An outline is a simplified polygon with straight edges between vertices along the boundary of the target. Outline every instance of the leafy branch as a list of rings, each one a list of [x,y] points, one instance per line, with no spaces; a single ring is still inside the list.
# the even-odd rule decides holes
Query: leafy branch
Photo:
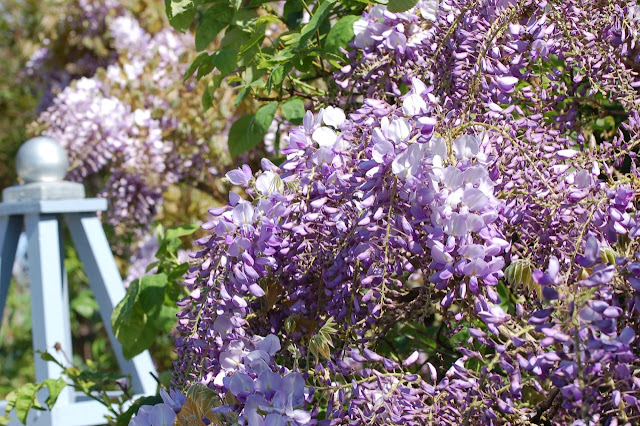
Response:
[[[224,80],[236,90],[235,107],[251,98],[262,103],[256,112],[239,117],[231,127],[228,146],[231,156],[240,155],[257,146],[263,139],[279,111],[284,119],[294,124],[300,124],[305,112],[304,99],[315,101],[325,96],[326,78],[341,67],[345,58],[342,51],[354,37],[353,25],[370,1],[339,0],[324,0],[316,1],[288,0],[280,13],[263,0],[225,0],[209,1],[187,0],[166,0],[167,14],[172,25],[181,32],[190,29],[195,20],[196,50],[203,51],[193,62],[185,74],[185,79],[195,75],[198,80],[207,79],[207,86],[202,99],[204,110],[214,107],[217,91]],[[307,24],[302,23],[305,12],[310,16]]]

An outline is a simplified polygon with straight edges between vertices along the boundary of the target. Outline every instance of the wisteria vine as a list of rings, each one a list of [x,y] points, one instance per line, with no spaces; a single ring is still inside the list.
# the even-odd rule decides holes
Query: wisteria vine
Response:
[[[303,124],[287,133],[281,150],[286,159],[279,166],[265,159],[259,172],[243,166],[226,174],[231,183],[244,189],[249,201],[232,192],[227,206],[210,210],[211,219],[202,226],[209,234],[197,241],[196,264],[183,282],[189,295],[180,302],[174,385],[180,391],[194,384],[205,385],[220,397],[210,416],[222,415],[240,424],[454,424],[634,424],[640,421],[638,343],[640,300],[639,224],[635,217],[638,185],[636,163],[640,77],[637,27],[639,6],[634,2],[599,2],[511,0],[445,0],[440,4],[424,0],[405,13],[393,13],[377,4],[353,25],[355,36],[346,66],[337,74],[334,104],[359,105],[349,112],[332,105],[304,117]],[[387,338],[404,327],[436,330],[436,347],[428,350],[414,340],[397,349]]]

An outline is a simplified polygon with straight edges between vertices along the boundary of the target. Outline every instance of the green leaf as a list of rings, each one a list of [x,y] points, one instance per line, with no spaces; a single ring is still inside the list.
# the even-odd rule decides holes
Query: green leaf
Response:
[[[317,35],[319,35],[321,39],[321,40],[325,38],[332,26],[331,20],[328,16],[328,18],[321,21],[319,26],[317,30]],[[329,13],[329,17],[331,14],[333,13]]]
[[[196,231],[201,228],[199,225],[189,224],[190,225],[185,225],[174,227],[167,229],[164,237],[166,240],[170,240],[190,235]]]
[[[50,353],[46,352],[40,352],[41,359],[45,361],[50,362],[58,363],[57,359],[54,358]]]
[[[221,41],[220,46],[222,49],[229,48],[233,48],[237,50],[250,38],[251,33],[244,31],[239,27],[235,26],[236,27],[229,27],[225,32],[225,34]]]
[[[125,324],[121,323],[117,324],[118,328],[114,328],[114,333],[122,345],[124,358],[130,359],[149,348],[157,336],[158,332],[157,328],[151,322],[142,308],[140,304],[136,304],[129,316],[130,322]]]
[[[184,246],[179,238],[190,235],[198,229],[199,229],[199,225],[186,225],[167,229],[165,233],[160,240],[160,244],[155,257],[161,260],[167,258],[171,253],[174,254]]]
[[[278,106],[278,102],[271,102],[271,103],[261,106],[255,115],[246,115],[242,117],[233,124],[230,130],[228,144],[230,153],[233,157],[248,151],[258,145],[264,137],[272,121]]]
[[[296,56],[292,53],[288,53],[283,56],[281,51],[277,56],[267,56],[258,63],[257,68],[260,69],[265,69],[279,67],[284,67],[286,62],[290,61],[290,60]],[[276,70],[274,69],[272,72]]]
[[[131,283],[124,298],[115,307],[111,318],[113,330],[115,334],[117,327],[116,323],[127,323],[130,321],[130,317],[136,303],[139,294],[140,284],[140,280],[138,279]]]
[[[229,131],[228,142],[229,152],[232,157],[234,157],[245,152],[258,145],[260,141],[260,139],[250,137],[248,129],[254,117],[253,115],[245,115],[233,123]]]
[[[32,408],[37,408],[41,405],[37,401],[37,392],[40,387],[33,383],[28,383],[19,388],[18,390],[15,403],[16,417],[24,424],[26,424],[26,419],[29,412]]]
[[[301,124],[305,114],[305,109],[303,100],[299,98],[293,98],[286,101],[281,107],[281,111],[285,119],[290,122],[297,125]]]
[[[261,26],[255,28],[254,32],[248,40],[240,47],[239,52],[241,54],[248,52],[252,47],[260,45],[264,39],[265,35],[265,26]]]
[[[189,263],[183,263],[179,265],[178,265],[170,270],[168,274],[168,280],[170,281],[174,281],[184,276],[188,271],[190,266]]]
[[[340,61],[344,60],[344,56],[318,48],[313,48],[315,49],[309,49],[308,52],[308,57],[322,56],[324,60],[329,60]]]
[[[185,288],[180,284],[175,281],[169,282],[165,291],[165,305],[167,305],[170,299],[172,306],[176,306],[174,305],[185,296]]]
[[[165,0],[165,4],[166,12],[170,23],[176,30],[185,33],[190,27],[196,12],[195,3],[191,0]]]
[[[264,86],[265,82],[262,78],[266,72],[264,69],[259,69],[255,66],[252,66],[245,69],[244,77],[244,81],[246,84],[250,84],[252,88],[262,89],[261,85]]]
[[[149,316],[153,317],[159,313],[164,301],[164,294],[168,279],[166,274],[162,273],[158,274],[147,275],[141,278],[140,287],[139,303],[143,311]]]
[[[209,57],[209,53],[204,52],[200,54],[199,54],[190,65],[185,73],[184,77],[183,78],[183,82],[190,78],[200,66],[203,62],[203,61]]]
[[[256,21],[256,25],[279,23],[280,19],[276,16],[271,14],[267,14],[260,16]]]
[[[354,37],[353,24],[361,17],[353,15],[347,15],[336,22],[327,35],[324,46],[327,51],[336,54],[341,54],[340,47],[346,48],[348,47],[348,43],[352,41]]]
[[[203,59],[202,63],[199,66],[197,71],[196,78],[199,81],[203,77],[207,75],[213,71],[214,67],[214,62],[215,54],[207,55],[207,57]]]
[[[206,49],[209,45],[216,37],[230,22],[233,17],[234,11],[227,3],[216,3],[208,9],[205,12],[197,28],[195,40],[196,50],[199,51]]]
[[[261,140],[267,132],[273,120],[276,111],[278,107],[278,101],[263,105],[259,108],[250,124],[249,131],[252,135],[259,136],[260,140]]]
[[[395,13],[405,12],[413,7],[417,4],[417,0],[389,0],[387,7],[390,12]]]
[[[159,330],[164,333],[170,333],[177,321],[176,315],[180,309],[176,306],[170,306],[162,305],[160,311],[157,316],[153,319],[153,323],[155,327]]]
[[[509,296],[509,292],[503,282],[499,281],[496,287],[496,290],[500,298],[500,306],[506,313],[513,312],[516,306],[513,305]]]
[[[266,89],[269,93],[273,90],[279,91],[286,75],[290,72],[292,68],[292,64],[288,64],[280,65],[274,68],[271,72],[267,80],[266,85]]]
[[[214,74],[208,84],[203,93],[202,100],[203,107],[205,111],[213,106],[213,102],[215,91],[219,88],[224,77],[222,74]]]
[[[6,403],[5,410],[5,414],[8,415],[15,407],[17,395],[17,389],[14,389],[6,395],[5,399]]]
[[[256,26],[256,22],[259,16],[255,9],[244,8],[240,8],[234,16],[230,24],[231,25],[237,26],[246,31],[253,31]]]
[[[238,51],[237,49],[230,48],[218,51],[215,55],[214,61],[213,62],[215,66],[220,72],[222,75],[226,76],[232,73],[236,70],[236,66]]]
[[[156,261],[151,263],[145,268],[145,273],[147,273],[156,268],[160,265],[160,261]]]
[[[164,300],[164,288],[162,294],[162,299],[160,299],[159,290],[155,287],[166,285],[166,275],[162,274],[144,276],[142,280],[135,280],[130,286],[124,299],[117,305],[112,314],[111,320],[114,334],[122,345],[124,357],[129,359],[145,350],[152,344],[158,333],[158,329],[154,326],[143,305],[150,310],[150,315],[157,315]],[[154,309],[157,303],[160,304]]]
[[[288,33],[280,35],[280,40],[287,46],[292,46],[300,43],[300,33]]]
[[[71,299],[70,308],[83,317],[88,319],[92,318],[94,314],[99,308],[98,304],[90,290],[82,290],[72,301]]]
[[[239,68],[243,68],[245,69],[250,68],[257,62],[260,57],[260,48],[261,40],[260,43],[256,44],[252,46],[247,50],[241,53],[238,58],[237,65]]]
[[[238,93],[234,101],[234,106],[236,106],[236,107],[245,100],[248,95],[250,91],[250,89],[248,86],[244,86]],[[231,136],[228,137],[231,139]]]
[[[213,103],[213,97],[211,91],[210,92],[208,85],[203,92],[202,99],[202,104],[205,111],[206,111],[212,107]]]
[[[613,129],[616,127],[616,123],[614,117],[610,115],[608,116],[596,119],[595,122],[591,122],[591,128],[594,130],[606,130]]]
[[[304,73],[308,72],[310,71],[313,64],[313,60],[314,58],[310,56],[306,56],[308,57],[301,58],[297,58],[291,61],[296,69]]]
[[[222,74],[217,74],[213,76],[208,88],[213,98],[213,95],[215,92],[220,86],[224,77]]]
[[[301,0],[295,1],[286,1],[284,6],[282,15],[286,24],[289,29],[294,30],[298,28],[301,24],[302,20],[304,16],[304,8],[303,4]]]
[[[274,85],[276,91],[280,89],[284,77],[283,74],[284,66],[279,66],[274,68],[267,79],[266,86],[266,90],[269,94],[274,88]]]
[[[313,14],[308,23],[302,28],[300,38],[300,46],[304,45],[314,32],[318,29],[320,25],[329,15],[333,6],[337,0],[325,0],[317,9]]]
[[[66,381],[62,377],[57,379],[47,379],[42,383],[40,387],[45,386],[49,389],[49,395],[45,402],[48,408],[51,410],[56,402],[59,395],[63,388],[67,385]]]

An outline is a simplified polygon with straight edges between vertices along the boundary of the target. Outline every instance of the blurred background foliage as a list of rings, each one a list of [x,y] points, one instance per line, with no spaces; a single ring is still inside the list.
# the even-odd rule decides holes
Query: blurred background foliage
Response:
[[[99,0],[3,0],[0,5],[0,138],[0,190],[17,183],[13,160],[20,145],[30,137],[40,133],[43,128],[37,121],[38,115],[64,87],[76,79],[104,71],[94,69],[107,63],[114,50],[106,33],[87,36],[82,30],[92,23],[80,18],[83,4],[96,5],[105,3]],[[203,89],[202,84],[189,93],[177,92],[172,105],[182,124],[175,130],[174,139],[193,134],[203,135],[215,149],[211,150],[211,163],[220,170],[203,170],[198,180],[174,183],[166,189],[163,203],[155,218],[156,222],[170,227],[179,224],[201,222],[208,209],[226,200],[229,188],[217,178],[231,163],[226,146],[226,137],[219,137],[230,124],[227,118],[236,111],[249,112],[257,108],[255,101],[247,101],[235,107],[231,90],[219,90],[216,107],[204,113],[201,102]],[[74,346],[74,364],[104,371],[118,369],[93,296],[74,247],[66,242],[66,265],[70,290],[71,322]],[[34,379],[28,280],[21,265],[17,265],[22,274],[12,282],[0,329],[0,400],[11,391]],[[121,0],[118,5],[133,15],[150,35],[169,27],[164,4],[157,0]],[[173,358],[173,335],[160,332],[150,348],[159,372],[170,370]],[[127,276],[132,254],[139,248],[139,239],[125,240],[128,248],[114,247],[120,256],[116,259],[123,276]],[[85,182],[91,196],[98,194],[106,176],[95,176]],[[35,68],[30,68],[29,63],[44,46],[52,53]],[[259,149],[242,157],[247,162],[258,164],[264,153]],[[106,226],[108,237],[112,243],[122,236],[112,227]],[[145,96],[141,91],[132,90],[125,94],[132,99]],[[189,57],[183,59],[188,65],[194,58]],[[145,273],[146,263],[138,272]],[[148,263],[153,260],[152,256],[144,260]],[[175,84],[183,85],[181,77]],[[82,61],[88,57],[95,62]]]
[[[2,138],[0,145],[0,187],[5,187],[15,182],[15,173],[13,165],[13,160],[19,146],[26,138],[26,125],[35,118],[35,109],[40,99],[33,83],[26,81],[16,84],[20,73],[34,48],[40,20],[42,16],[41,2],[33,0],[7,0],[0,3],[0,67],[2,74],[0,81],[0,134]]]
[[[36,35],[42,15],[41,2],[32,0],[8,0],[0,3],[0,67],[3,75],[0,79],[0,157],[0,187],[4,188],[15,183],[14,157],[19,147],[27,138],[27,124],[35,118],[39,97],[35,83],[26,81],[16,84],[24,65],[34,50],[37,43]],[[28,288],[13,281],[11,287],[0,330],[0,397],[4,397],[10,391],[18,386],[34,379],[33,358],[31,343],[31,318]]]

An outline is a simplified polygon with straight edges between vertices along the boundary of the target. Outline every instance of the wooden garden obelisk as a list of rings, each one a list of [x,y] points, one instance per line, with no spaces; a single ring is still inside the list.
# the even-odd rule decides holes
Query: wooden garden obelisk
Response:
[[[107,203],[105,199],[85,198],[84,185],[63,180],[69,166],[67,154],[56,141],[42,136],[28,141],[20,148],[16,161],[17,174],[25,183],[3,190],[3,200],[0,204],[0,320],[6,302],[19,235],[24,228],[28,242],[28,271],[30,287],[34,351],[47,351],[65,365],[66,360],[56,348],[61,348],[70,359],[72,351],[67,279],[64,265],[63,222],[66,223],[100,309],[100,313],[122,372],[131,376],[133,392],[150,396],[156,393],[155,371],[150,355],[146,351],[130,360],[123,358],[120,342],[114,337],[111,326],[111,313],[126,293],[97,212],[107,210]],[[72,387],[67,386],[60,395],[52,411],[31,411],[28,424],[64,426],[104,424],[106,411],[102,405],[74,391]],[[53,363],[34,355],[36,381],[60,377],[61,369]],[[0,404],[0,416],[5,411]]]

